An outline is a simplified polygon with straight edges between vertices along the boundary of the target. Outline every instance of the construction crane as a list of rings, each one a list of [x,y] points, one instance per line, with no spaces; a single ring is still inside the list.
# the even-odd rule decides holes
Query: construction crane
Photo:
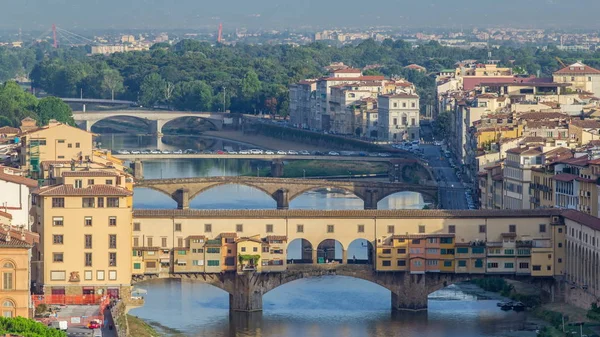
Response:
[[[218,31],[217,42],[220,43],[222,42],[222,32],[223,26],[221,22],[219,25]]]
[[[563,68],[566,68],[567,66],[559,57],[555,57],[556,60],[561,64]]]

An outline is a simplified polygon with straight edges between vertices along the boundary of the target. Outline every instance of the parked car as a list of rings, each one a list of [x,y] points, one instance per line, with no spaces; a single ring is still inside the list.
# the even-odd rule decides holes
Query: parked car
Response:
[[[214,153],[217,154],[222,155],[226,153],[227,152],[221,151],[223,150],[219,150]]]
[[[167,150],[163,150],[162,153],[163,154],[171,154],[171,151]]]
[[[183,150],[179,149],[174,151],[173,150],[173,154],[183,154]]]
[[[240,149],[239,154],[243,155],[247,155],[250,154],[250,151],[246,150],[241,150]]]
[[[62,321],[52,321],[49,326],[52,328],[63,331],[66,331],[68,328],[68,322],[64,320],[60,320]]]
[[[142,153],[138,150],[133,150],[132,149],[131,154],[140,154]]]
[[[186,149],[184,152],[184,154],[197,154],[198,152],[196,150],[190,149]]]
[[[280,155],[284,155],[288,154],[284,151],[280,150],[276,152],[278,153],[276,154]]]
[[[151,153],[150,150],[141,150],[141,152],[139,153],[144,154],[150,154]]]
[[[289,150],[288,153],[290,155],[296,155],[300,154],[298,152],[293,150]]]
[[[337,156],[341,155],[339,153],[334,151],[330,151],[328,154],[328,155],[333,156]]]
[[[203,149],[202,154],[213,154],[213,151],[209,150],[204,150]]]
[[[249,150],[250,154],[263,154],[263,150],[256,149],[253,149]]]
[[[91,329],[101,329],[101,324],[100,320],[95,320],[97,319],[90,321],[88,324],[88,328]]]
[[[310,153],[308,151],[304,150],[300,151],[299,150],[299,154],[304,155],[310,155]]]
[[[152,154],[160,154],[161,152],[160,150],[156,149],[152,150],[149,152]]]
[[[273,155],[276,153],[274,151],[268,150],[264,152],[266,153],[264,154],[269,155]]]

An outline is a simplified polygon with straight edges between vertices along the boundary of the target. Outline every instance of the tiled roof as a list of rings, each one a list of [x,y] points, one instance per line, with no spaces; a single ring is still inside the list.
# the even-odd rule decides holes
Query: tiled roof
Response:
[[[237,237],[237,233],[225,232],[227,233],[222,233],[219,235],[223,238],[233,238]]]
[[[575,210],[564,210],[561,215],[565,218],[579,223],[600,232],[600,218],[595,217]]]
[[[39,183],[35,180],[31,179],[21,176],[4,173],[4,172],[0,171],[0,180],[10,182],[17,184],[24,185],[30,187],[37,187]]]
[[[497,174],[493,176],[492,175],[492,180],[497,181],[502,181],[503,179],[503,173],[498,173],[500,174]]]
[[[569,125],[573,125],[582,128],[600,128],[600,122],[596,120],[588,119],[584,120],[576,119],[571,121]]]
[[[268,241],[274,241],[276,240],[281,241],[285,241],[287,240],[287,236],[277,235],[269,235],[271,236],[267,236],[266,239]]]
[[[379,97],[394,98],[419,98],[419,96],[417,95],[407,94],[403,93],[400,93],[396,94],[392,94],[382,95]]]
[[[528,121],[526,125],[524,126],[528,129],[547,128],[555,128],[559,126],[559,121],[551,121],[546,120],[542,121]]]
[[[128,196],[132,195],[132,192],[123,188],[109,185],[93,185],[86,188],[76,188],[71,185],[56,185],[52,186],[43,187],[33,192],[41,196]]]
[[[250,241],[258,243],[261,243],[262,245],[262,240],[256,238],[248,237],[241,237],[237,239],[236,240],[236,244],[237,242]]]
[[[566,159],[561,160],[560,163],[577,166],[587,166],[589,159],[587,156],[582,156],[580,157],[574,157]]]
[[[559,181],[566,182],[570,181],[575,180],[578,176],[572,174],[564,173],[560,173],[562,174],[558,174],[551,177],[551,179]]]
[[[584,64],[578,62],[566,67],[559,70],[554,73],[555,75],[568,74],[600,74],[600,70],[591,67]]]
[[[360,76],[358,77],[328,77],[322,78],[319,80],[330,81],[345,81],[349,82],[356,81],[376,81],[380,80],[382,81],[385,79],[384,76]]]
[[[186,238],[191,239],[204,239],[207,237],[203,235],[191,235]]]
[[[0,127],[0,134],[17,134],[21,131],[19,129],[7,126],[2,126],[4,127]]]
[[[133,250],[146,251],[157,251],[161,249],[158,247],[132,247]]]
[[[568,115],[566,114],[554,112],[533,112],[529,113],[525,113],[520,115],[519,118],[525,120],[540,120],[559,119],[563,119],[568,117]]]
[[[545,138],[537,136],[528,136],[530,137],[526,137],[520,142],[525,143],[541,143],[545,142]]]
[[[134,209],[133,214],[134,218],[238,218],[317,218],[372,218],[376,217],[393,219],[398,218],[452,218],[513,217],[518,216],[525,217],[542,217],[561,214],[559,209],[513,210],[509,212],[505,210],[405,210],[209,210],[187,209]]]
[[[359,75],[362,71],[360,69],[352,68],[344,68],[346,69],[341,69],[333,70],[332,73],[359,73]]]
[[[447,233],[449,234],[443,233],[432,233],[428,234],[424,233],[425,234],[414,234],[394,235],[391,237],[394,239],[400,239],[404,238],[413,239],[417,239],[435,237],[455,237],[455,234]]]
[[[118,174],[114,172],[102,171],[69,171],[67,172],[63,172],[62,175],[64,177],[113,177],[118,176]]]
[[[11,220],[12,218],[12,214],[6,212],[0,211],[0,217],[1,217]]]

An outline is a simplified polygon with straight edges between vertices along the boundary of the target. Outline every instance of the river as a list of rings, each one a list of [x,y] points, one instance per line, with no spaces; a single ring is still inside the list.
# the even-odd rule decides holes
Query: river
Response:
[[[152,324],[166,336],[204,337],[247,336],[282,337],[326,336],[337,337],[371,336],[380,337],[394,336],[411,337],[431,336],[450,337],[476,337],[506,336],[505,332],[522,328],[527,316],[523,313],[503,312],[496,305],[497,300],[479,300],[452,286],[438,292],[429,301],[429,311],[420,313],[391,313],[390,291],[367,281],[339,276],[296,280],[264,295],[264,313],[249,317],[245,315],[228,315],[228,293],[209,285],[189,281],[161,280],[138,285],[147,291],[145,305],[130,312]],[[249,174],[268,163],[258,161],[217,159],[213,160],[177,160],[151,161],[143,163],[145,178],[195,177]],[[208,190],[192,200],[189,207],[199,209],[275,209],[276,205],[274,200],[260,191],[246,186],[226,185]],[[290,209],[363,209],[363,201],[355,196],[342,193],[308,192],[290,202]],[[156,148],[156,139],[132,136],[112,135],[99,137],[104,147],[117,149]],[[169,197],[153,190],[135,189],[134,208],[176,208],[176,203]],[[420,193],[405,192],[392,195],[379,202],[378,209],[421,209],[424,204]],[[237,149],[245,145],[220,141],[204,141],[196,143],[209,144],[208,148],[215,150],[220,146],[231,146]],[[365,258],[366,249],[350,246],[348,254],[359,259]],[[162,144],[159,148],[181,148]],[[289,247],[289,251],[300,251],[299,247]],[[290,254],[287,258],[299,258]]]

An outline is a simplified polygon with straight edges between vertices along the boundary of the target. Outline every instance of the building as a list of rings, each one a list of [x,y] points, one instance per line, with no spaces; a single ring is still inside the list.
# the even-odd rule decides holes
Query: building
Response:
[[[553,73],[553,81],[559,83],[568,83],[575,89],[580,91],[592,93],[595,97],[600,97],[600,70],[588,66],[580,62],[576,62]]]
[[[541,148],[518,147],[507,151],[507,155],[503,172],[504,186],[504,198],[503,205],[505,209],[529,209],[530,203],[529,192],[530,194],[531,173],[531,169],[542,164],[542,152]]]
[[[132,192],[125,179],[119,179],[119,173],[89,171],[63,172],[61,184],[43,187],[33,192],[32,199],[35,215],[33,230],[40,234],[40,243],[34,250],[34,291],[48,295],[85,296],[94,295],[105,295],[127,298],[130,292],[132,260],[131,237]]]
[[[30,193],[33,189],[38,187],[38,182],[34,180],[24,177],[22,172],[16,169],[0,166],[0,192],[0,208],[11,215],[11,224],[15,226],[24,226],[24,228],[29,230],[31,228],[30,213],[31,206]]]
[[[290,102],[289,104],[291,123],[302,128],[316,129],[320,129],[320,121],[315,113],[316,93],[316,80],[305,80],[289,86],[289,94]]]
[[[420,124],[419,96],[415,94],[409,94],[401,93],[397,94],[380,95],[378,98],[378,122],[380,139],[391,141],[412,140],[420,140],[419,132]]]
[[[69,161],[88,162],[92,160],[93,154],[93,145],[92,134],[84,130],[51,120],[47,126],[31,129],[23,132],[19,135],[21,144],[19,148],[21,169],[27,171],[34,178],[40,177],[40,164],[45,161]]]
[[[0,289],[0,308],[3,317],[15,317],[20,316],[28,318],[33,316],[33,310],[30,293],[30,280],[31,252],[33,245],[38,242],[38,238],[37,234],[29,232],[23,227],[16,227],[9,224],[11,215],[0,211],[0,271],[2,274],[2,286]]]

